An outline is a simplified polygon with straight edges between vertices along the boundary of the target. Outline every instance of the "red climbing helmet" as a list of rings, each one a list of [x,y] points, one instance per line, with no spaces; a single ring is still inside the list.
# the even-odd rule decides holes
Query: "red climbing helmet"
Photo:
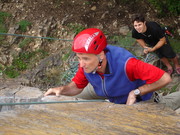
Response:
[[[98,54],[102,51],[104,50],[104,49],[107,45],[106,37],[105,36],[102,32],[102,31],[96,28],[90,28],[86,29],[80,32],[74,39],[73,43],[72,50],[77,53],[87,53]]]

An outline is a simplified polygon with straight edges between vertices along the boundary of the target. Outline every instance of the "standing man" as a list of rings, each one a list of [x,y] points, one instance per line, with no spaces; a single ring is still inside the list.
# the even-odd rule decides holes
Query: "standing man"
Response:
[[[173,63],[176,71],[179,76],[180,74],[180,66],[178,62],[178,59],[169,42],[167,37],[166,37],[164,32],[160,26],[160,25],[155,22],[146,22],[144,17],[141,15],[135,15],[132,21],[134,28],[132,32],[132,37],[136,39],[136,40],[144,49],[144,53],[146,54],[151,52],[155,52],[163,63],[167,68],[167,73],[169,73],[171,75],[173,72],[173,68],[169,62],[168,59],[172,59],[171,60]]]
[[[135,58],[131,53],[126,50],[122,48],[110,45],[107,45],[106,37],[101,30],[94,28],[90,28],[84,30],[77,35],[74,39],[72,49],[75,52],[79,62],[79,66],[78,70],[76,74],[70,83],[64,86],[54,88],[50,88],[45,94],[45,96],[53,94],[57,96],[62,95],[70,96],[74,96],[80,94],[89,83],[93,86],[93,91],[95,91],[96,95],[109,99],[109,101],[114,103],[131,105],[136,102],[148,100],[150,99],[154,91],[158,90],[166,85],[171,82],[171,78],[169,74],[162,70],[152,65],[143,62]]]

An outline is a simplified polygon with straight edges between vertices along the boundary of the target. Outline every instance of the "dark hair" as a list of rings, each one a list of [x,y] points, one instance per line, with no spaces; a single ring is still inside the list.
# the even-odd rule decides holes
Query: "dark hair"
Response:
[[[134,15],[132,19],[132,23],[136,22],[135,21],[139,22],[143,22],[144,24],[145,20],[145,17],[141,14],[138,14]]]

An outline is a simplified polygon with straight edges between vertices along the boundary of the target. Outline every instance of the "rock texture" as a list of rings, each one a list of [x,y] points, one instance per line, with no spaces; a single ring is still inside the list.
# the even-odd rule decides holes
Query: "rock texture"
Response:
[[[154,135],[152,134],[161,135],[178,135],[180,131],[180,115],[176,113],[162,105],[148,102],[141,103],[130,106],[114,104],[107,102],[85,102],[81,103],[67,103],[51,104],[31,105],[29,109],[21,109],[10,111],[5,111],[0,113],[0,134],[5,135],[95,135],[121,135]],[[74,98],[68,97],[61,97],[54,100],[64,100],[74,100]],[[53,99],[44,99],[44,101],[49,101]]]
[[[132,105],[133,106],[120,105],[107,102],[90,102],[87,100],[82,102],[82,100],[71,97],[56,97],[52,96],[42,97],[43,93],[40,89],[33,87],[23,86],[24,82],[23,80],[16,81],[12,80],[8,80],[5,82],[0,82],[0,103],[18,102],[63,102],[63,103],[43,104],[24,105],[6,106],[0,106],[1,111],[0,114],[0,135],[95,135],[105,135],[103,134],[112,135],[120,135],[118,134],[127,135],[154,135],[152,134],[161,135],[178,135],[180,131],[180,114],[179,114],[164,106],[164,104],[158,104],[150,102],[144,102]],[[64,103],[64,101],[72,101],[69,103]],[[81,101],[77,103],[77,100]],[[71,103],[75,101],[76,103]]]

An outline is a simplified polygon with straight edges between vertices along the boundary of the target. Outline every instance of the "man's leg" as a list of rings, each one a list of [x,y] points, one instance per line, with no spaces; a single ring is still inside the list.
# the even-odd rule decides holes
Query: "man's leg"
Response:
[[[160,59],[167,68],[167,73],[169,73],[171,75],[173,72],[173,68],[170,64],[167,58],[164,57]]]
[[[94,90],[93,86],[89,83],[84,89],[81,93],[75,96],[76,98],[89,99],[107,99],[104,97],[97,96],[97,95]]]
[[[178,62],[176,60],[178,60],[174,57],[176,57],[176,54],[170,44],[168,43],[169,44],[164,44],[162,47],[157,50],[156,51],[157,54],[160,59],[167,68],[167,72],[171,75],[173,71],[173,69],[172,64],[171,66],[168,60],[169,59],[175,58],[175,63],[176,62]]]
[[[174,64],[175,68],[175,69],[178,75],[179,74],[180,76],[180,67],[177,56],[171,59]]]
[[[174,110],[178,109],[179,107],[180,109],[180,91],[176,91],[178,92],[174,92],[165,96],[163,96],[157,93],[155,93],[154,100],[154,101],[158,103],[163,104],[168,107],[169,107]]]

